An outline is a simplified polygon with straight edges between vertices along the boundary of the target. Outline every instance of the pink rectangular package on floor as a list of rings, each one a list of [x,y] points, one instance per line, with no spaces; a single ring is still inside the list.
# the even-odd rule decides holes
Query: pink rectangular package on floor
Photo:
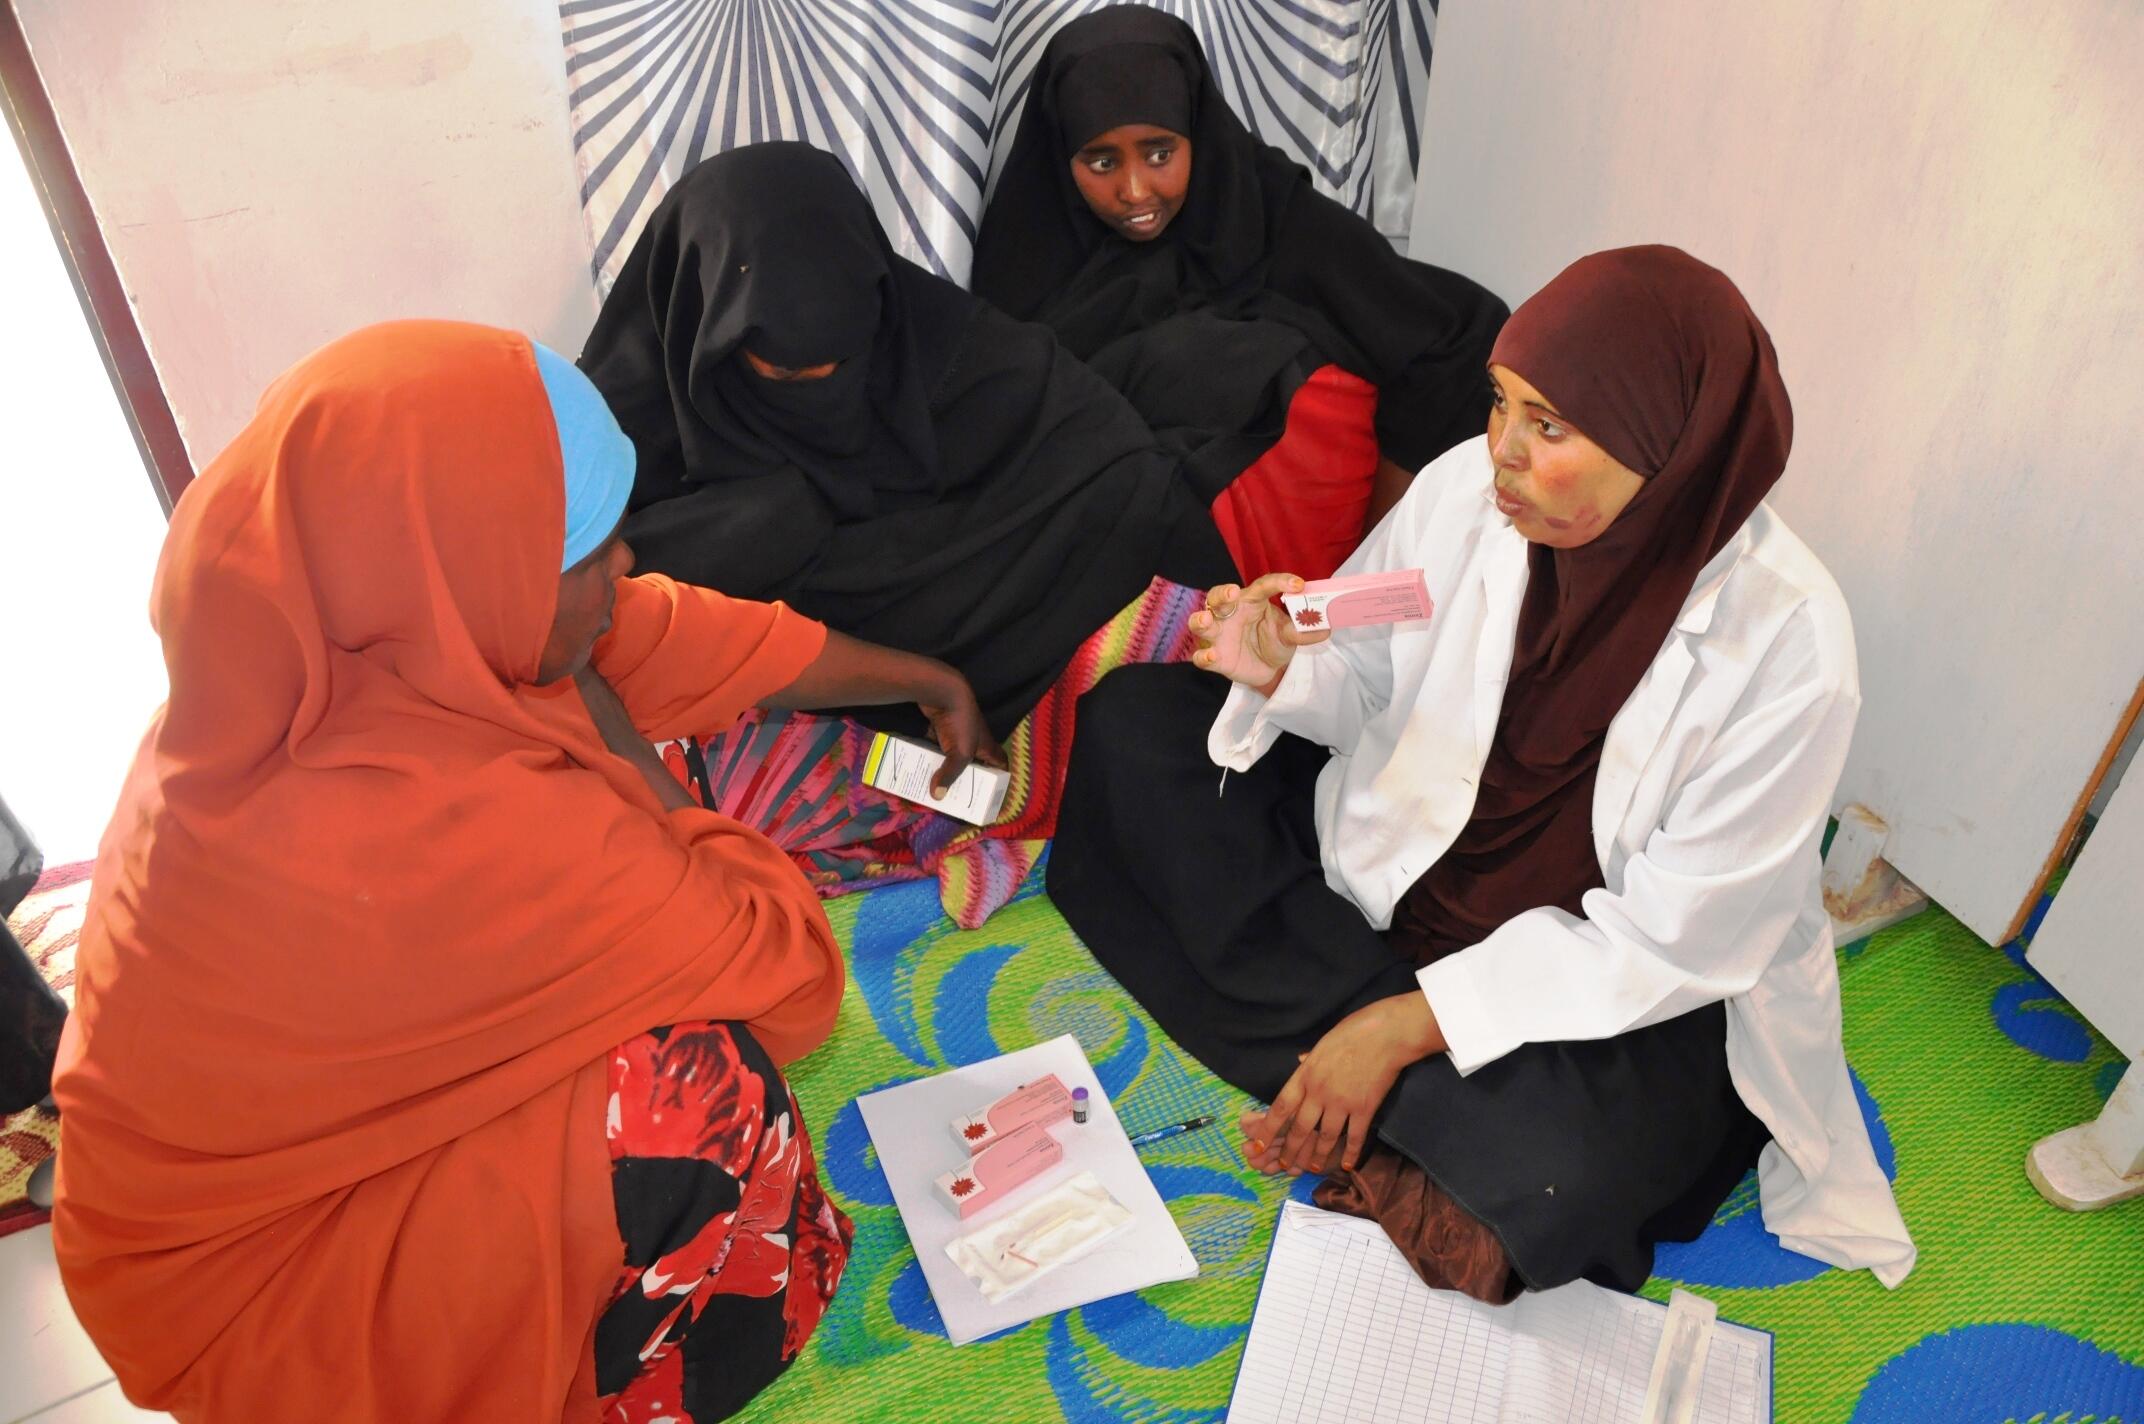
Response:
[[[1042,1172],[1060,1163],[1064,1148],[1045,1126],[1030,1125],[1007,1135],[970,1159],[965,1167],[938,1176],[935,1185],[941,1198],[963,1218],[1003,1199]]]
[[[1423,570],[1416,569],[1352,575],[1306,582],[1301,594],[1282,594],[1282,604],[1301,632],[1380,625],[1429,619],[1432,611]]]
[[[1071,1115],[1073,1105],[1069,1094],[1054,1074],[1017,1087],[980,1113],[951,1119],[950,1127],[955,1137],[972,1155],[1013,1132],[1030,1125],[1048,1125]]]

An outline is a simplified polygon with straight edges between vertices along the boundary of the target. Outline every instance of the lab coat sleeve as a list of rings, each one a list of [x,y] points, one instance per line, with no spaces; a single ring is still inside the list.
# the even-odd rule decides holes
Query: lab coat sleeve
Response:
[[[1806,907],[1806,856],[1813,855],[1844,763],[1859,705],[1858,693],[1808,667],[1760,669],[1728,720],[1668,799],[1660,824],[1625,866],[1620,890],[1594,889],[1583,898],[1584,919],[1549,906],[1519,914],[1481,942],[1421,970],[1418,976],[1461,1074],[1468,1073],[1526,1043],[1601,1039],[1668,1019],[1752,988]],[[1766,663],[1810,662],[1782,650],[1775,644]]]
[[[1345,755],[1354,752],[1366,725],[1392,701],[1394,682],[1391,629],[1377,627],[1337,631],[1327,642],[1299,650],[1270,698],[1242,685],[1233,688],[1209,735],[1209,755],[1215,764],[1241,772],[1267,752],[1282,732],[1293,733]],[[1336,572],[1336,576],[1420,567],[1424,527],[1434,506],[1437,462],[1433,462],[1411,485],[1407,493]]]
[[[1299,651],[1270,698],[1242,685],[1235,686],[1209,734],[1209,755],[1215,764],[1235,771],[1245,770],[1266,753],[1284,730],[1344,753],[1352,751],[1367,723],[1383,705],[1356,669],[1329,644]]]

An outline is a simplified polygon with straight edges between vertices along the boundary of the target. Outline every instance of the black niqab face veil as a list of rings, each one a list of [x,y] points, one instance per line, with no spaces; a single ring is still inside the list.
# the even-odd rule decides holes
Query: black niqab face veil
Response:
[[[686,432],[694,475],[699,480],[756,478],[788,466],[800,471],[839,518],[867,517],[892,497],[933,492],[939,460],[928,407],[928,385],[900,285],[892,279],[893,254],[866,199],[837,158],[805,144],[768,142],[710,157],[683,178],[655,216],[649,280],[656,328],[648,333],[675,389],[685,392],[699,429]],[[838,363],[829,377],[779,381],[756,373],[744,353],[786,369]]]
[[[1008,735],[1087,637],[1162,573],[1183,582],[1216,583],[1234,572],[1203,504],[1132,405],[1037,325],[1019,323],[892,251],[865,197],[836,157],[798,143],[768,143],[716,154],[685,175],[659,205],[626,261],[579,359],[634,443],[639,462],[625,530],[642,568],[742,598],[777,599],[854,637],[948,661],[968,677],[995,732]],[[875,726],[921,731],[920,713],[894,706],[858,711]],[[758,373],[747,356],[793,371],[834,363],[823,379],[781,380]]]

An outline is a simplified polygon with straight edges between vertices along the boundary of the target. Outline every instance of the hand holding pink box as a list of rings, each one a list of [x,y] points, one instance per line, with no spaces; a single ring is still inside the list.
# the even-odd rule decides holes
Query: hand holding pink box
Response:
[[[972,1154],[981,1151],[1000,1139],[1029,1125],[1048,1125],[1071,1115],[1073,1108],[1071,1097],[1056,1076],[1049,1075],[1016,1088],[980,1113],[951,1119],[953,1136]]]
[[[1045,1126],[1031,1124],[1005,1135],[993,1145],[974,1155],[964,1167],[940,1175],[934,1184],[939,1195],[962,1219],[1002,1200],[1041,1173],[1063,1161],[1063,1147]]]
[[[1302,593],[1282,595],[1282,604],[1301,633],[1425,620],[1433,613],[1422,569],[1348,575],[1331,579],[1306,581]]]

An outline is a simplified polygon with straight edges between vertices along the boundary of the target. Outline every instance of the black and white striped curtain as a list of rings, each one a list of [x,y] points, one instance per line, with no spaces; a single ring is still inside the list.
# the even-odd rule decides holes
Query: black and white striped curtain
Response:
[[[560,7],[583,209],[594,241],[596,279],[606,292],[633,240],[672,180],[708,154],[771,138],[801,139],[839,155],[871,198],[898,251],[964,284],[994,155],[1008,149],[1034,63],[1058,26],[1110,0],[562,0]],[[1436,0],[1156,0],[1199,32],[1223,92],[1254,132],[1303,161],[1319,185],[1396,237],[1407,229],[1419,151],[1418,123],[1431,54]]]

